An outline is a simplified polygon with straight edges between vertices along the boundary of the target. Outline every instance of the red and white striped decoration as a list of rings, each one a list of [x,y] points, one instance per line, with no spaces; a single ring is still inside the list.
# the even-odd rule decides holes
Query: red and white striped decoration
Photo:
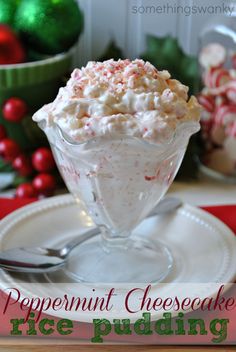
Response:
[[[218,107],[215,112],[215,123],[221,125],[226,126],[232,122],[236,121],[236,105],[222,105]]]
[[[228,175],[234,175],[236,171],[236,52],[230,53],[223,50],[220,45],[213,44],[207,46],[201,53],[200,58],[200,62],[204,70],[202,75],[205,86],[197,99],[204,109],[201,118],[201,135],[204,142],[204,147],[206,152],[203,161],[207,166],[221,173]],[[231,69],[224,68],[224,57],[228,56],[230,56],[232,65]]]
[[[204,76],[204,81],[205,85],[209,88],[217,88],[222,86],[226,84],[231,80],[231,76],[229,70],[227,70],[223,68],[216,68],[218,69],[210,68],[212,69],[208,70]]]
[[[205,111],[202,112],[201,121],[201,126],[202,134],[204,138],[208,138],[209,134],[210,133],[214,122],[213,115],[214,114],[210,113],[205,110]]]
[[[215,108],[215,100],[212,96],[203,94],[201,94],[198,96],[198,100],[201,105],[202,105],[205,110],[209,112],[213,112]]]

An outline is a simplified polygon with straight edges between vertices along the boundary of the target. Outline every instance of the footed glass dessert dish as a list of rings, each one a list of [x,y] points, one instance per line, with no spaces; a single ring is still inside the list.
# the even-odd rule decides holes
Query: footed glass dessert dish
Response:
[[[190,136],[199,129],[199,124],[195,122],[188,122],[178,127],[172,140],[165,144],[155,145],[133,137],[121,136],[114,139],[96,138],[84,143],[75,143],[56,125],[47,129],[44,123],[39,124],[46,133],[52,148],[59,169],[68,189],[79,202],[83,202],[88,212],[95,223],[100,229],[101,235],[80,245],[74,249],[68,263],[67,270],[76,281],[95,282],[159,282],[167,276],[172,266],[173,259],[168,247],[161,242],[161,234],[157,233],[158,240],[151,242],[147,239],[146,232],[137,237],[132,237],[132,231],[150,212],[165,194],[172,182],[178,170],[184,155]]]
[[[166,278],[173,264],[173,259],[167,245],[163,244],[158,229],[155,241],[150,241],[147,233],[141,233],[137,236],[132,236],[132,231],[150,212],[165,194],[177,173],[187,147],[190,136],[199,130],[200,107],[195,97],[188,98],[188,88],[176,80],[172,79],[167,71],[159,71],[148,62],[138,59],[133,61],[125,60],[98,62],[89,62],[86,67],[74,70],[66,86],[60,89],[55,101],[42,107],[33,117],[46,134],[51,145],[58,167],[69,190],[78,202],[82,202],[93,220],[100,230],[100,235],[93,239],[88,240],[74,249],[68,261],[67,274],[76,281],[108,283],[125,282],[158,282]]]

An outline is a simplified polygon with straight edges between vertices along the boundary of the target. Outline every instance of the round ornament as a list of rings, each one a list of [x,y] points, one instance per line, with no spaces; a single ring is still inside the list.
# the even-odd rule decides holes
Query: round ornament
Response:
[[[25,61],[26,55],[25,51],[19,39],[15,33],[11,30],[11,28],[6,25],[0,24],[0,65],[11,64],[21,63]]]
[[[14,24],[14,19],[15,13],[19,4],[20,0],[0,0],[0,23],[9,24],[7,25],[13,26]]]
[[[83,16],[76,0],[22,0],[16,13],[15,23],[15,27],[26,44],[29,48],[39,53],[44,54],[52,55],[66,51],[75,44],[83,28]]]
[[[21,154],[15,158],[12,164],[13,167],[21,176],[26,177],[31,175],[33,171],[33,169],[30,158],[23,154]]]
[[[56,182],[54,176],[50,174],[46,173],[39,173],[34,179],[32,183],[34,188],[40,196],[41,195],[48,196],[52,195],[56,187]]]
[[[32,157],[32,162],[35,169],[40,172],[48,172],[54,169],[55,167],[55,162],[53,156],[53,155],[50,149],[46,147],[42,147],[42,148],[37,149],[34,153]]]
[[[18,144],[13,140],[9,138],[6,138],[0,141],[0,155],[4,160],[9,161],[13,161],[20,153],[20,148]]]
[[[11,122],[20,122],[25,117],[28,110],[26,103],[21,99],[17,97],[13,97],[4,102],[3,109],[2,108],[3,117],[7,120]]]
[[[16,198],[32,198],[36,197],[36,192],[32,184],[30,183],[24,183],[20,185],[19,185],[16,190],[16,195],[15,193]]]

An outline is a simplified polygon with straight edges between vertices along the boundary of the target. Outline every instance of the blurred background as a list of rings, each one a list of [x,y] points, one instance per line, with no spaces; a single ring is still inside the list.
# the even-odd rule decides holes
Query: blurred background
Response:
[[[81,37],[77,53],[77,65],[85,64],[91,57],[96,58],[102,55],[110,40],[113,38],[124,53],[126,57],[133,58],[139,57],[147,48],[146,35],[152,35],[160,37],[169,35],[177,39],[184,52],[193,55],[197,55],[199,48],[199,33],[208,22],[214,19],[217,15],[210,6],[216,7],[218,5],[222,6],[222,0],[168,0],[170,1],[154,0],[79,0],[80,6],[84,13],[85,21],[84,32]],[[194,6],[203,7],[202,12],[192,14],[190,9]],[[224,3],[229,5],[229,0]]]
[[[168,69],[173,76],[190,87],[190,94],[196,94],[203,108],[201,132],[191,140],[185,159],[177,178],[184,190],[190,188],[197,194],[199,187],[207,189],[213,186],[227,197],[227,191],[230,198],[235,195],[236,167],[236,2],[216,0],[77,0],[0,0],[0,191],[18,197],[43,197],[52,195],[65,187],[58,173],[45,137],[31,119],[32,115],[38,108],[54,99],[60,86],[65,85],[74,67],[80,67],[90,60],[105,60],[111,58],[142,58],[149,61],[159,69]]]

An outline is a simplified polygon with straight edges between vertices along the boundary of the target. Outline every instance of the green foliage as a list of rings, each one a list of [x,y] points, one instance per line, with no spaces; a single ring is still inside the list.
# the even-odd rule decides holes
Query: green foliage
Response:
[[[9,172],[13,171],[13,169],[10,163],[5,162],[4,160],[0,158],[0,172]]]
[[[15,177],[13,181],[12,187],[15,188],[16,188],[23,183],[29,182],[32,180],[29,178],[17,175],[15,175]]]
[[[160,38],[152,35],[147,35],[147,48],[146,52],[141,55],[143,59],[150,62],[159,70],[167,70],[171,73],[172,77],[179,80],[190,88],[190,94],[193,94],[196,90],[196,86],[198,79],[198,65],[197,58],[188,55],[184,53],[182,49],[179,45],[177,39],[168,36]]]

